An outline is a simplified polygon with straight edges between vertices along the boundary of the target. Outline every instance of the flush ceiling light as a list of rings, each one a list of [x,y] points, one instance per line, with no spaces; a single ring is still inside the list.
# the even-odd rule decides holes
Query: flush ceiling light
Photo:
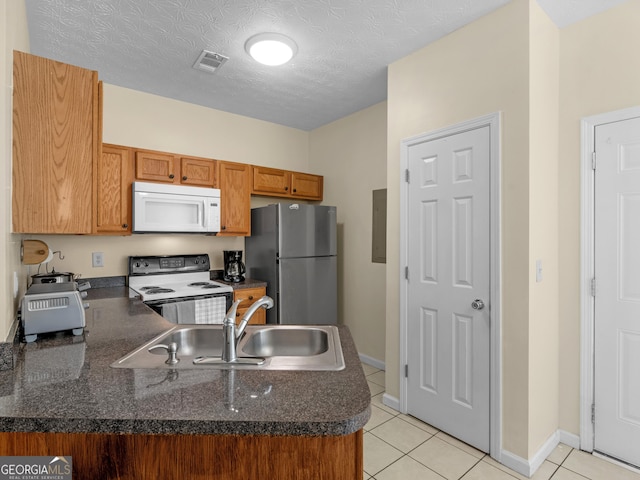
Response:
[[[248,39],[245,45],[245,49],[250,56],[260,63],[271,66],[278,66],[286,63],[297,53],[297,46],[293,40],[281,34],[275,33],[260,33]]]

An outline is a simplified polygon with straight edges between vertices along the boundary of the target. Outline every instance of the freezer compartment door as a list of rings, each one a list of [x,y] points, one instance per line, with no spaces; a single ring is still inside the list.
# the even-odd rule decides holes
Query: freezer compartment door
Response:
[[[280,269],[278,298],[279,324],[337,324],[337,257],[332,257],[301,258],[291,259],[280,259]]]
[[[337,254],[336,215],[336,207],[301,204],[290,204],[278,203],[279,213],[278,217],[279,227],[279,258],[332,256]]]

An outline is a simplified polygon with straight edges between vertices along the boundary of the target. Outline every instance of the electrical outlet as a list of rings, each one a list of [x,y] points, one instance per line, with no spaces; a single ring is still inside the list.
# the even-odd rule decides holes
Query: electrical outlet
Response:
[[[104,263],[103,252],[93,252],[92,255],[92,267],[104,267]]]

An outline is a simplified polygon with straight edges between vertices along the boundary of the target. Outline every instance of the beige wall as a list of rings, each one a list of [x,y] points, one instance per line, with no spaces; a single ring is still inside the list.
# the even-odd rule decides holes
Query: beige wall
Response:
[[[386,188],[386,155],[387,103],[383,102],[312,131],[310,137],[310,166],[312,171],[325,176],[324,204],[337,205],[339,232],[339,316],[350,329],[359,352],[380,361],[385,361],[385,293],[386,271],[385,264],[371,263],[372,221],[372,190]]]
[[[559,100],[559,30],[535,2],[530,2],[530,75],[529,180],[530,184],[529,201],[529,270],[530,274],[529,295],[529,444],[527,458],[531,458],[558,428],[559,380],[558,251],[558,122]],[[542,280],[538,283],[535,278],[536,260],[542,261]]]
[[[11,112],[12,75],[13,50],[29,51],[29,45],[25,6],[24,0],[0,0],[0,166],[0,264],[2,268],[0,272],[0,341],[5,339],[15,316],[17,308],[17,300],[14,295],[14,271],[21,280],[25,277],[25,270],[20,264],[20,236],[11,234],[11,196],[12,116]],[[24,285],[25,281],[20,281],[20,285]]]
[[[111,85],[104,85],[103,139],[104,143],[113,143],[259,165],[302,171],[308,171],[308,132],[171,99]]]
[[[584,117],[640,105],[640,70],[637,59],[640,48],[640,0],[631,0],[619,6],[561,30],[560,113],[560,148],[559,183],[562,187],[559,192],[560,282],[559,288],[560,306],[560,428],[579,435],[580,367],[580,183],[580,120]]]
[[[493,112],[502,111],[502,236],[503,286],[502,324],[503,342],[503,443],[506,450],[526,458],[528,453],[529,369],[528,360],[529,216],[529,4],[526,0],[517,0],[502,8],[391,65],[389,69],[388,107],[388,208],[390,213],[388,226],[386,386],[389,394],[399,396],[399,297],[399,227],[400,143],[402,139]]]

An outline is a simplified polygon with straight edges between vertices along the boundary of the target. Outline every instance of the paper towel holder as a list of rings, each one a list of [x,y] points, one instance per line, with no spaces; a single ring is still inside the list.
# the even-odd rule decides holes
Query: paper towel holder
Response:
[[[32,239],[34,240],[23,240],[21,247],[21,260],[24,265],[35,265],[45,263],[51,260],[53,256],[53,253],[44,241]]]

